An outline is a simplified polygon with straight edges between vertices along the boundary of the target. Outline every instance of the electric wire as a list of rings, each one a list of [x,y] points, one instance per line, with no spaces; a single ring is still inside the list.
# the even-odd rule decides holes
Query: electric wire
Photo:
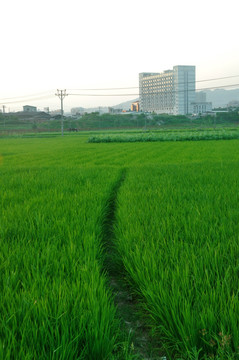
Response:
[[[45,91],[40,93],[27,95],[18,96],[5,98],[1,98],[0,101],[5,100],[17,99],[22,98],[29,98],[37,96],[37,97],[44,94],[49,94],[53,92],[53,90],[48,90],[50,91]]]
[[[14,104],[18,103],[35,101],[54,98],[56,94],[53,90],[43,92],[29,95],[25,95],[6,98],[0,98],[0,105],[6,104],[6,105],[10,104]],[[169,93],[187,92],[194,91],[199,92],[197,91],[202,91],[235,87],[239,86],[238,82],[237,84],[232,84],[210,87],[196,89],[178,90],[179,91],[173,90],[160,91],[156,90],[151,92],[147,92],[147,94],[144,89],[140,92],[144,95],[161,95]],[[109,94],[73,93],[69,93],[68,96],[96,97],[123,97],[140,96],[140,93],[131,93]],[[120,90],[135,89],[139,89],[139,87],[126,87],[122,88],[109,88],[87,89],[67,89],[67,91],[109,91]],[[190,82],[192,83],[197,83],[213,81],[239,77],[239,74],[230,76],[206,79]],[[191,84],[189,82],[186,84]],[[152,87],[151,85],[147,87]],[[47,94],[49,95],[42,95]]]
[[[137,93],[125,94],[124,93],[118,94],[74,94],[69,93],[68,95],[71,96],[75,96],[94,97],[105,97],[118,96],[123,97],[136,96],[145,95],[143,96],[152,95],[161,95],[171,93],[169,94],[184,92],[182,93],[189,92],[194,92],[210,90],[227,88],[234,87],[239,87],[239,83],[235,84],[225,85],[220,86],[210,87],[198,89],[192,89],[172,90],[168,90],[156,91],[148,92],[144,91],[140,94],[141,93]]]
[[[48,99],[55,98],[55,95],[53,94],[51,95],[44,96],[33,98],[31,98],[12,101],[1,101],[0,99],[0,103],[1,105],[14,104],[26,102],[30,102],[35,101],[44,100]]]
[[[139,87],[140,86],[136,86],[134,87],[129,87],[111,88],[92,88],[74,89],[68,89],[68,91],[104,91],[121,90],[134,89],[138,89]],[[205,79],[189,82],[187,83],[197,83],[202,82],[215,81],[232,78],[239,77],[239,75],[234,75],[230,76],[215,78]]]

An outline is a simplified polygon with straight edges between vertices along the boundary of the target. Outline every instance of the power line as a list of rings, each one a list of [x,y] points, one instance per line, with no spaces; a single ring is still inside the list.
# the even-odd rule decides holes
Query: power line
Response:
[[[19,100],[11,101],[4,101],[4,99],[0,99],[0,104],[14,104],[26,102],[36,101],[45,99],[49,99],[54,97],[54,94],[50,95],[44,96],[33,98],[28,98]]]
[[[35,101],[53,98],[54,96],[53,91],[49,90],[44,92],[28,95],[18,96],[6,98],[0,98],[0,104],[15,104],[25,102]],[[120,96],[124,97],[133,96],[139,96],[139,93],[127,94],[70,94],[68,95],[72,96],[84,96],[95,97],[99,96],[103,97]],[[139,89],[139,86],[135,87],[131,87],[113,88],[106,88],[84,89],[68,89],[68,91],[109,91],[120,90],[135,89]],[[233,75],[231,76],[214,78],[199,80],[191,82],[188,82],[188,84],[193,83],[198,83],[205,82],[222,80],[227,79],[239,77],[239,75]],[[239,84],[234,84],[230,85],[226,85],[196,89],[196,91],[201,91],[232,87],[239,86]],[[146,93],[149,95],[156,95],[160,93],[155,92],[150,93]],[[165,94],[168,91],[164,91]],[[49,95],[42,95],[47,94]]]
[[[67,94],[70,96],[87,96],[91,97],[89,96],[95,97],[93,96],[103,97],[118,96],[136,96],[140,94]]]
[[[148,92],[144,92],[143,95],[160,95],[168,93],[174,93],[185,92],[185,91],[189,92],[210,90],[224,88],[235,87],[235,86],[239,87],[239,82],[238,84],[224,85],[220,86],[212,87],[197,89],[176,90],[169,90],[158,92],[160,91]],[[122,93],[120,94],[69,94],[67,95],[71,96],[98,97],[102,97],[121,96],[127,96],[125,97],[132,96],[138,96],[141,94],[137,93],[127,94]]]
[[[137,89],[140,87],[138,86],[134,87],[130,87],[112,88],[92,88],[74,89],[68,89],[68,91],[105,91],[120,90],[133,89]],[[194,81],[190,82],[192,83],[197,83],[202,82],[215,81],[232,78],[239,77],[239,75],[233,75],[231,76],[222,77],[216,78],[205,79]],[[188,83],[190,83],[189,81]]]
[[[203,88],[195,89],[180,90],[176,91],[175,90],[157,91],[149,92],[145,93],[144,91],[143,95],[161,95],[169,93],[176,93],[188,91],[188,92],[197,91],[195,92],[202,91],[228,88],[233,87],[239,87],[239,83],[236,84],[224,85],[212,87]],[[86,93],[78,94],[72,94],[70,93],[66,95],[72,96],[91,97],[123,97],[140,96],[140,94],[139,93],[135,93],[127,94],[129,93],[111,94],[84,94]],[[42,97],[24,99],[13,101],[2,101],[2,99],[0,99],[0,104],[8,105],[9,104],[15,104],[25,102],[29,102],[47,99],[53,99],[55,95],[51,94],[53,95],[41,96]]]
[[[44,94],[48,94],[53,92],[53,90],[48,90],[50,91],[45,91],[40,93],[27,95],[17,96],[13,97],[5,98],[0,99],[1,101],[4,100],[18,99],[21,98],[29,98],[37,96],[37,97]]]
[[[131,87],[115,88],[100,88],[88,89],[90,88],[84,89],[68,89],[68,91],[104,91],[121,90],[130,89],[134,89],[138,88],[138,86],[136,87]]]
[[[172,93],[177,93],[182,92],[184,93],[185,91],[190,92],[196,92],[209,90],[220,89],[228,88],[233,87],[239,87],[239,83],[237,84],[231,84],[218,86],[212,87],[203,88],[195,89],[185,89],[181,90],[167,91],[162,91],[162,92],[167,93],[171,92]],[[142,93],[145,95],[161,94],[161,92],[150,92],[152,93]]]
[[[196,82],[202,82],[213,81],[227,79],[232,78],[239,77],[239,75],[231,75],[233,76],[229,76],[218,78],[207,79],[195,81]]]

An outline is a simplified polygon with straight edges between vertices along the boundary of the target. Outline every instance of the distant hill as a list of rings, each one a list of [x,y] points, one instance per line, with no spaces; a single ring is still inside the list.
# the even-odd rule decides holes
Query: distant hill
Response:
[[[229,102],[232,101],[239,101],[239,89],[226,90],[224,89],[217,89],[215,90],[208,90],[204,91],[206,94],[207,98],[207,102],[212,102],[212,104],[213,108],[218,107],[226,107]],[[125,110],[129,110],[131,106],[131,103],[139,100],[139,98],[136,99],[121,103],[117,105],[111,106],[114,108]]]
[[[226,107],[229,102],[232,101],[239,101],[239,89],[228,90],[222,89],[218,89],[214,90],[208,90],[204,91],[207,95],[207,102],[212,102],[212,104],[213,108],[222,107]]]
[[[212,102],[212,106],[213,108],[222,107],[226,107],[229,102],[232,101],[239,101],[239,89],[228,90],[222,89],[218,89],[214,90],[205,90],[207,102]],[[139,100],[139,98],[137,98],[132,100],[117,104],[118,105],[111,106],[112,108],[126,110],[130,110],[131,106],[131,103]],[[104,107],[100,106],[102,107],[88,108],[80,108],[82,111],[82,109],[87,112],[100,111],[100,113],[107,113],[108,111],[108,107]],[[76,107],[75,109],[71,109],[73,110],[77,109]]]
[[[108,107],[102,106],[98,107],[90,108],[76,107],[71,109],[71,114],[73,115],[77,113],[78,112],[86,112],[91,113],[93,112],[108,113]],[[109,106],[109,107],[117,109],[128,110],[130,110],[131,106],[131,103],[139,100],[140,99],[135,99],[133,100],[132,100],[118,104],[113,106]]]
[[[116,109],[129,110],[131,108],[131,104],[134,102],[139,100],[139,98],[136,99],[135,99],[125,102],[121,103],[117,105],[111,106]]]
[[[224,89],[217,89],[215,90],[208,90],[204,91],[206,94],[207,98],[207,102],[212,102],[213,109],[215,107],[226,107],[229,102],[232,101],[239,101],[239,89],[226,90]],[[117,105],[111,106],[114,108],[125,110],[129,110],[131,106],[131,103],[139,100],[139,98],[136,99],[121,103]]]

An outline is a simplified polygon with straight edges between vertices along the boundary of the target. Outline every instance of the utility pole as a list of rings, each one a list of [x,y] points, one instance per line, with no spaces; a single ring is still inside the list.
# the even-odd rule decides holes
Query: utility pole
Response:
[[[5,110],[6,106],[4,105],[2,106],[3,110],[3,114],[5,114]],[[4,129],[5,127],[5,115],[4,117]]]
[[[61,90],[57,89],[57,93],[54,95],[58,96],[61,102],[61,134],[63,137],[63,113],[64,115],[63,108],[63,102],[64,98],[69,94],[66,94],[66,90]]]

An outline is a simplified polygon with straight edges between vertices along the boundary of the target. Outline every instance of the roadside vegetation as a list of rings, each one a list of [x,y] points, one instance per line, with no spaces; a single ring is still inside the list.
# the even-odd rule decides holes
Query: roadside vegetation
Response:
[[[64,117],[64,128],[66,132],[72,129],[76,129],[79,131],[85,131],[89,130],[100,131],[108,129],[114,130],[125,129],[136,129],[140,130],[151,129],[157,130],[162,129],[189,129],[202,129],[222,127],[234,127],[239,125],[239,118],[238,111],[230,111],[223,113],[219,112],[212,116],[211,115],[194,117],[188,117],[180,115],[176,116],[164,114],[159,115],[152,113],[136,113],[114,114],[106,114],[92,113],[70,117]],[[11,133],[14,131],[19,133],[30,132],[55,131],[60,132],[61,130],[61,116],[59,115],[47,119],[41,118],[41,114],[31,115],[27,114],[25,117],[12,113],[0,114],[0,135]]]

